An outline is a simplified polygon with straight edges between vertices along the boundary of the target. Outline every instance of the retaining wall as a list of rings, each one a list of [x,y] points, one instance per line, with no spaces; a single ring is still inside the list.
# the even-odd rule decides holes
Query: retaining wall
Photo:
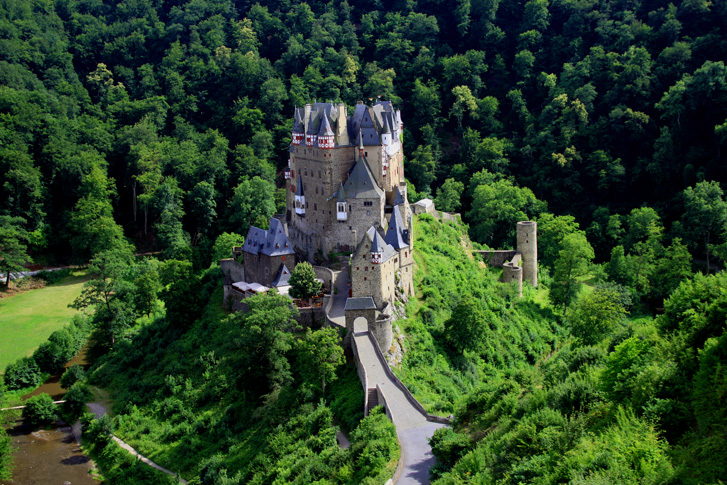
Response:
[[[504,263],[511,260],[518,252],[515,250],[476,250],[471,252],[482,255],[484,260],[487,265],[495,267],[503,267]]]
[[[368,336],[371,340],[374,348],[383,366],[385,372],[396,386],[400,388],[410,402],[428,421],[446,424],[450,424],[450,419],[443,417],[429,414],[419,402],[414,397],[408,389],[393,372],[389,366],[375,339],[369,331]]]

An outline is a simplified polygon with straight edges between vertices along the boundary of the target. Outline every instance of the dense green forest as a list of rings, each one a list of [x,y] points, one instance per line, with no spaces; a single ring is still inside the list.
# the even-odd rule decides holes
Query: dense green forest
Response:
[[[343,484],[377,476],[397,451],[379,445],[391,432],[380,416],[344,427],[361,430],[357,449],[340,454],[326,432],[345,406],[311,388],[299,389],[290,383],[301,369],[306,337],[300,335],[260,361],[261,388],[250,387],[222,358],[230,325],[248,329],[234,346],[262,331],[282,331],[220,314],[213,263],[254,224],[263,226],[285,203],[280,172],[286,163],[293,108],[318,99],[354,103],[390,98],[403,111],[405,166],[411,200],[432,196],[440,209],[461,212],[475,245],[512,247],[516,220],[538,220],[541,289],[527,289],[522,301],[462,251],[460,230],[423,217],[418,223],[418,298],[409,303],[402,378],[431,412],[454,412],[458,424],[434,438],[442,483],[511,481],[708,482],[724,478],[727,397],[724,275],[720,271],[727,259],[727,205],[722,188],[727,179],[727,2],[527,0],[269,2],[157,0],[0,0],[0,274],[28,263],[89,263],[93,279],[76,307],[97,309],[92,321],[100,350],[110,350],[93,377],[120,393],[126,378],[137,383],[119,396],[120,430],[132,439],[143,428],[156,438],[143,445],[165,460],[178,461],[174,450],[197,449],[201,469],[180,459],[179,469],[213,483],[306,479],[333,470]],[[256,434],[235,416],[248,411],[260,417],[267,432]],[[315,463],[296,453],[285,459],[300,440],[323,461]],[[277,405],[294,418],[286,424],[263,419]],[[340,369],[341,394],[353,393],[355,377]],[[168,380],[139,377],[131,363]],[[158,259],[133,259],[134,252],[158,251]],[[15,365],[23,376],[35,374],[29,361]],[[193,350],[188,362],[170,364],[172,357]],[[251,433],[256,442],[229,439],[234,433]],[[193,444],[189,432],[214,427]],[[148,407],[137,405],[151,395],[161,397]]]

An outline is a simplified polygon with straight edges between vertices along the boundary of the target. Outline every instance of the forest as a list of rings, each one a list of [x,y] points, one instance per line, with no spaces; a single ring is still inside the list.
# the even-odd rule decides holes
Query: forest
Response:
[[[284,207],[283,179],[294,108],[316,100],[369,103],[388,98],[403,110],[405,166],[411,202],[430,196],[441,210],[461,213],[467,232],[433,220],[419,220],[418,293],[400,326],[409,343],[399,375],[431,412],[454,413],[457,424],[432,442],[440,464],[432,476],[443,482],[712,482],[726,479],[721,464],[727,462],[727,342],[723,269],[727,256],[727,205],[723,190],[727,177],[727,1],[517,0],[270,1],[196,0],[0,0],[0,274],[19,270],[27,263],[88,265],[94,277],[75,306],[96,309],[92,319],[102,364],[91,378],[104,385],[122,387],[105,368],[124,369],[141,351],[170,357],[195,345],[210,325],[219,332],[188,367],[173,368],[163,359],[146,364],[149,382],[127,369],[117,377],[140,383],[120,397],[120,430],[151,429],[169,442],[184,442],[190,431],[214,423],[220,435],[202,436],[205,468],[180,467],[210,483],[269,482],[262,459],[279,464],[280,479],[317,477],[330,467],[341,484],[374,478],[397,453],[373,444],[392,431],[380,419],[361,432],[359,447],[349,457],[334,452],[313,470],[285,462],[287,439],[309,441],[306,449],[332,450],[330,437],[317,434],[346,407],[312,388],[286,401],[305,349],[287,341],[257,369],[267,387],[252,388],[221,359],[229,324],[276,336],[278,322],[267,329],[220,314],[215,305],[214,263],[254,225],[262,227]],[[522,302],[462,252],[461,239],[472,239],[475,248],[513,248],[515,221],[537,220],[541,287],[527,288]],[[239,406],[262,415],[277,404],[305,423],[308,435],[293,437],[293,424],[266,420],[267,451],[254,459],[249,445],[225,437],[238,431],[223,420],[240,412],[222,392],[233,387],[242,395]],[[40,370],[32,359],[9,365],[18,382],[5,379],[8,390],[29,384]],[[146,393],[163,395],[163,388],[175,396],[142,409],[135,407]],[[54,349],[67,345],[59,341],[43,346],[50,367]],[[166,383],[152,379],[155,372],[174,377]],[[339,382],[351,384],[344,365]]]

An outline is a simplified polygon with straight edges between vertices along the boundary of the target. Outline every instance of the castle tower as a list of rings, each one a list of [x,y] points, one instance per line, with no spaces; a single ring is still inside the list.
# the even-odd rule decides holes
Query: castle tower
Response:
[[[522,264],[523,271],[522,278],[530,282],[533,287],[537,287],[537,272],[538,268],[537,255],[537,225],[535,221],[521,221],[517,223],[517,250],[522,256]]]

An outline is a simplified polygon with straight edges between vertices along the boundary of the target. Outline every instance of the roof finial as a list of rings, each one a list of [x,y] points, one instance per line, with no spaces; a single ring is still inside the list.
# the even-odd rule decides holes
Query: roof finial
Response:
[[[359,155],[362,159],[364,156],[364,150],[363,137],[361,132],[359,129],[359,136],[358,134],[359,140]]]

